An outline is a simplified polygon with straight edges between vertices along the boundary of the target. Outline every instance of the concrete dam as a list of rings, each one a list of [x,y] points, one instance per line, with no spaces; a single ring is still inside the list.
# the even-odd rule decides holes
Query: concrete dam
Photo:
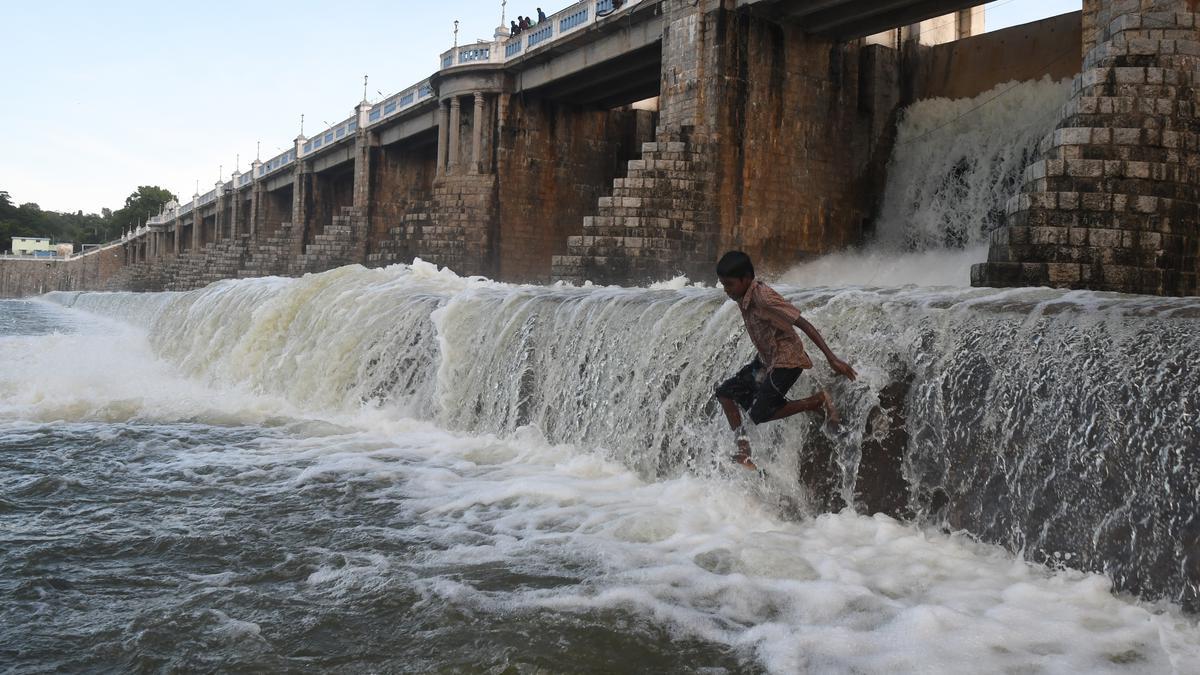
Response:
[[[8,296],[76,289],[185,290],[226,278],[304,274],[352,263],[381,266],[420,258],[465,274],[519,282],[640,283],[683,275],[703,280],[719,251],[740,247],[775,273],[830,252],[872,243],[879,223],[896,212],[883,204],[889,170],[921,144],[895,142],[897,120],[913,102],[939,97],[970,98],[1008,81],[1074,78],[1073,91],[1008,189],[986,208],[1001,215],[988,224],[989,255],[972,276],[980,286],[1038,285],[1171,295],[1195,294],[1196,240],[1188,163],[1192,154],[1190,84],[1195,28],[1173,3],[1087,2],[1083,12],[977,36],[965,1],[859,3],[806,0],[701,3],[643,0],[614,7],[605,0],[572,4],[529,33],[450,49],[429,79],[376,103],[360,102],[350,117],[235,175],[153,219],[121,242],[64,263],[0,262],[0,292]],[[933,24],[952,41],[932,47],[922,44],[919,27]]]
[[[572,4],[532,31],[447,50],[432,76],[341,121],[164,212],[121,241],[64,262],[0,260],[0,290],[39,301],[0,301],[33,328],[0,333],[13,355],[0,368],[0,414],[21,421],[10,442],[32,448],[29,472],[72,473],[71,480],[22,480],[14,503],[100,489],[114,438],[136,438],[132,478],[149,486],[135,542],[206,598],[216,583],[257,611],[255,580],[283,575],[287,591],[377,621],[354,603],[380,592],[388,626],[417,625],[415,640],[385,639],[389,653],[449,626],[395,602],[394,585],[412,584],[424,608],[444,601],[458,614],[506,625],[529,607],[616,609],[722,645],[754,642],[767,671],[961,669],[1172,670],[1200,651],[1194,614],[1200,606],[1199,302],[1196,286],[1198,149],[1194,81],[1200,71],[1200,24],[1189,0],[1085,0],[1082,11],[992,33],[978,33],[967,0],[738,0],[588,0]],[[762,475],[728,466],[729,437],[712,385],[753,356],[737,310],[711,282],[717,255],[742,248],[860,374],[855,383],[836,378],[819,362],[793,393],[829,390],[844,414],[837,430],[803,418],[749,429]],[[157,521],[178,525],[185,552],[161,557]],[[360,548],[349,554],[311,545],[334,532]],[[219,575],[196,574],[190,550],[217,557]],[[924,44],[919,26],[947,31],[952,39]],[[910,659],[874,651],[916,641]],[[69,463],[42,449],[81,444]],[[159,509],[178,497],[180,513],[164,520]],[[584,625],[588,636],[626,619]],[[160,447],[172,470],[154,469]]]

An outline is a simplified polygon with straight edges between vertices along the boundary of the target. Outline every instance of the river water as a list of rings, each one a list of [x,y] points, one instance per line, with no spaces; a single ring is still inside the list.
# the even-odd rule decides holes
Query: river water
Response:
[[[763,427],[754,436],[766,479],[723,462],[729,439],[707,393],[712,382],[749,355],[734,307],[715,289],[666,284],[656,290],[509,286],[417,266],[373,270],[351,267],[298,279],[226,281],[188,294],[53,294],[50,300],[0,302],[0,659],[14,672],[183,669],[206,670],[561,672],[1195,672],[1200,653],[1197,622],[1169,601],[1143,602],[1113,591],[1111,577],[1040,565],[922,517],[913,522],[810,510],[792,472],[805,439],[828,432],[804,422]],[[784,289],[861,372],[862,382],[835,389],[850,419],[862,416],[888,371],[874,337],[850,333],[891,323],[886,311],[933,316],[951,304],[985,320],[1030,297],[970,289]],[[1146,300],[1096,297],[1088,312],[1147,312]],[[1164,322],[1196,305],[1154,300]],[[837,443],[854,446],[859,423]],[[919,337],[899,330],[892,342]]]
[[[373,271],[354,266],[297,279],[230,280],[187,294],[62,294],[0,304],[0,672],[159,671],[854,673],[1200,673],[1200,627],[1179,605],[1197,599],[1200,391],[1200,301],[1028,289],[1001,291],[962,287],[1024,162],[1065,96],[1065,85],[1042,82],[985,94],[979,101],[919,103],[905,114],[892,169],[877,246],[821,258],[776,281],[861,375],[857,383],[836,382],[820,359],[792,395],[829,388],[847,420],[839,432],[802,417],[750,430],[762,476],[729,465],[732,440],[711,395],[713,385],[752,356],[736,310],[718,290],[678,279],[643,289],[514,286],[458,276],[422,263]],[[861,463],[871,447],[897,451],[906,519],[862,515]],[[802,478],[802,464],[818,450],[830,453],[842,509],[828,514]]]

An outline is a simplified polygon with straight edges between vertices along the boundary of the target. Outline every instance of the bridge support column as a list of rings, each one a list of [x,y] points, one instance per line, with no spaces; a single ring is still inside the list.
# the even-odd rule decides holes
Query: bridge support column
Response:
[[[251,171],[252,181],[250,195],[251,202],[248,227],[251,241],[256,241],[261,223],[261,210],[264,206],[263,199],[263,192],[264,188],[259,178],[259,169],[261,162],[257,159],[251,164]]]
[[[198,205],[198,193],[193,199],[192,222],[192,233],[190,249],[193,253],[197,252],[201,249],[202,239],[203,219],[200,213],[200,209]]]
[[[461,121],[460,102],[459,97],[455,96],[450,99],[450,106],[448,148],[449,156],[446,174],[451,175],[456,174],[459,161],[459,154],[461,130]]]
[[[440,176],[445,174],[448,154],[448,145],[449,129],[450,125],[448,104],[444,102],[439,102],[438,121],[438,133],[437,164],[436,175]]]
[[[377,137],[373,132],[360,130],[355,140],[353,187],[352,207],[361,210],[362,215],[367,215],[372,195],[371,183],[372,167],[372,148],[377,145]]]
[[[228,198],[224,193],[221,185],[218,182],[217,193],[216,208],[214,219],[214,230],[212,238],[213,243],[218,242],[224,239],[225,227],[225,211],[228,204]]]
[[[177,256],[181,253],[181,242],[183,231],[183,224],[181,218],[176,217],[174,221],[174,235],[172,245],[174,255]]]
[[[472,129],[473,133],[472,144],[472,160],[469,173],[474,174],[478,174],[481,170],[481,159],[484,128],[484,94],[478,91],[474,93],[474,108],[472,122]]]
[[[240,172],[235,171],[231,178],[233,188],[231,198],[232,207],[230,229],[231,238],[236,239],[238,236],[240,227],[244,227],[240,223],[240,212],[241,198],[238,187],[239,179],[241,175]]]
[[[296,160],[293,187],[293,197],[291,215],[291,221],[293,240],[293,255],[299,255],[303,253],[309,216],[309,207],[311,199],[311,184],[312,178],[311,167],[304,160]]]

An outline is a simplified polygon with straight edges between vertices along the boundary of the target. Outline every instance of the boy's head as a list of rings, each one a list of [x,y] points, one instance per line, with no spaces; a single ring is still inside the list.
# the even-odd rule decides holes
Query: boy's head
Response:
[[[749,256],[742,251],[731,251],[724,254],[718,262],[717,267],[717,274],[720,282],[727,295],[736,301],[744,296],[755,276],[753,265]]]

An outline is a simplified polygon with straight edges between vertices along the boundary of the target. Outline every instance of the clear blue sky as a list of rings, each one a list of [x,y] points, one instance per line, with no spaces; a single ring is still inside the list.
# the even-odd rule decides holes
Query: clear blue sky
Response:
[[[459,42],[490,38],[500,19],[500,0],[449,0],[427,3],[368,0],[340,5],[312,0],[184,3],[139,0],[113,3],[37,1],[5,4],[6,37],[0,44],[3,95],[0,99],[0,128],[5,132],[0,158],[0,190],[8,191],[16,203],[35,202],[49,210],[99,212],[102,207],[117,209],[138,185],[160,185],[189,200],[199,179],[201,194],[213,188],[220,165],[227,180],[239,153],[245,171],[261,139],[264,160],[290,146],[303,112],[307,133],[349,117],[362,94],[362,75],[370,75],[369,97],[375,101],[427,78],[437,67],[438,55],[453,44],[453,20],[461,20]],[[986,6],[989,30],[1079,9],[1082,0],[999,0]],[[509,1],[507,16],[535,13],[536,2]],[[569,3],[543,4],[548,15]]]

